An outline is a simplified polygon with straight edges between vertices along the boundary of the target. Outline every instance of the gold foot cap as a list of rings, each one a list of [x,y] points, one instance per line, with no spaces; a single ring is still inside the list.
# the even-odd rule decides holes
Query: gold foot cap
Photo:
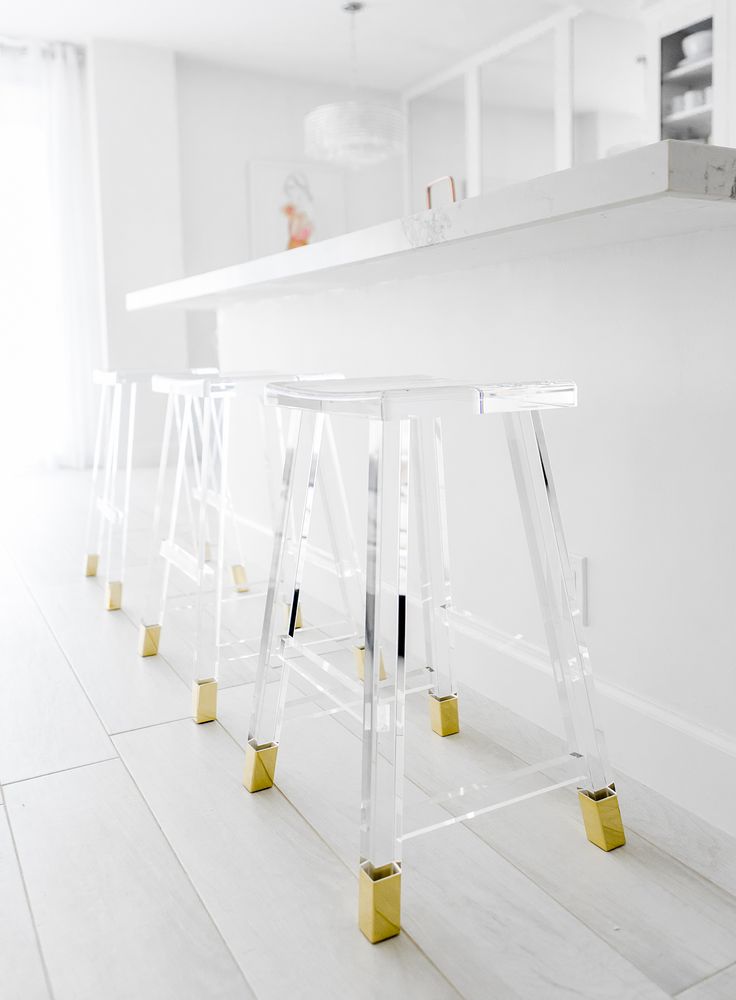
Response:
[[[441,697],[429,696],[430,719],[431,728],[437,735],[444,737],[459,733],[459,722],[458,699],[456,695]]]
[[[269,788],[273,786],[278,750],[278,744],[270,743],[257,748],[250,744],[246,747],[246,754],[243,784],[249,792],[255,792]]]
[[[249,591],[245,569],[242,565],[238,564],[232,565],[232,572],[235,588],[238,593],[244,593]]]
[[[95,577],[97,574],[99,562],[99,554],[87,554],[86,560],[85,577]]]
[[[612,785],[594,792],[578,789],[579,798],[586,834],[590,842],[607,852],[624,845],[626,839],[620,811],[619,802],[615,787]]]
[[[401,871],[397,863],[376,869],[362,867],[359,876],[359,929],[371,943],[377,943],[400,934]]]
[[[365,674],[365,646],[355,646],[353,648],[356,664],[356,672],[359,679],[364,682]],[[388,675],[385,669],[383,654],[381,652],[380,663],[380,667],[379,680],[382,681],[386,679]]]
[[[160,640],[161,626],[156,624],[148,626],[141,624],[139,630],[138,655],[142,657],[154,656],[158,654],[159,644]]]
[[[107,583],[106,588],[105,605],[107,610],[111,611],[120,609],[122,605],[122,582],[118,581],[112,581]]]
[[[193,693],[192,712],[194,721],[199,724],[214,721],[217,717],[217,681],[212,678],[193,680],[192,695]]]

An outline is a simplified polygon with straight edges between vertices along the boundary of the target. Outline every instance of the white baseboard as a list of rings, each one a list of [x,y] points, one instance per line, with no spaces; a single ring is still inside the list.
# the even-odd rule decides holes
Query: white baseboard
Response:
[[[598,713],[604,730],[613,767],[655,790],[732,837],[736,836],[736,800],[722,790],[734,787],[736,776],[736,740],[722,733],[715,732],[661,704],[655,703],[613,683],[597,678],[596,683]],[[458,636],[457,647],[459,670],[465,681],[481,693],[550,732],[560,735],[561,729],[550,664],[546,651],[522,638],[514,637],[469,614],[457,613],[455,619]]]

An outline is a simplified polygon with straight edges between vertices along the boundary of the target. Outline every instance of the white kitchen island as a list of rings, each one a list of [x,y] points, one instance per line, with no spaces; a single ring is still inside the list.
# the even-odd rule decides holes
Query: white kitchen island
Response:
[[[736,280],[736,150],[670,141],[310,246],[129,294],[128,309],[216,309],[221,369],[339,370],[347,374],[424,373],[489,381],[573,378],[580,388],[579,410],[549,415],[546,424],[571,551],[588,559],[589,641],[612,760],[619,768],[732,835],[736,835],[736,801],[724,792],[736,779],[736,573],[736,466],[733,461],[736,420]],[[457,614],[459,679],[548,729],[557,729],[554,697],[502,435],[490,420],[454,423],[447,428],[448,484]],[[350,493],[359,514],[366,465],[349,428],[338,428]]]

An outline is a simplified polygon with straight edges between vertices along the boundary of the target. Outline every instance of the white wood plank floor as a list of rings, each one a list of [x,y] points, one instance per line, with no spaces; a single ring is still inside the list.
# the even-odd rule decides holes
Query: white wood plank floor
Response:
[[[190,722],[187,647],[172,636],[167,657],[142,661],[135,655],[137,592],[128,594],[127,612],[106,613],[97,581],[81,579],[87,477],[63,474],[22,485],[0,555],[0,611],[4,631],[0,664],[0,984],[1,1000],[139,1000],[231,998],[470,998],[481,1000],[658,1000],[734,1000],[736,996],[736,897],[694,869],[709,871],[707,857],[688,866],[657,845],[655,817],[619,851],[606,855],[586,843],[573,793],[562,791],[406,843],[402,936],[371,947],[355,927],[360,739],[354,721],[342,714],[290,719],[284,731],[276,789],[250,797],[240,785],[250,689],[247,670],[232,666],[220,696],[220,721],[199,727]],[[438,790],[463,782],[487,784],[524,765],[535,734],[524,744],[524,723],[469,691],[464,691],[461,735],[441,742],[429,732],[423,694],[409,699],[406,810],[444,819],[462,810],[432,801]],[[146,549],[142,530],[136,537],[137,555]]]

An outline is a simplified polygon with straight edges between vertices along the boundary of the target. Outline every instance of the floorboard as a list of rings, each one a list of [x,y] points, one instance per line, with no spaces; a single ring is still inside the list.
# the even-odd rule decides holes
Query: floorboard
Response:
[[[13,785],[6,789],[7,807],[56,1000],[99,1000],[103,998],[134,998],[144,1000],[246,1000],[254,995],[122,763],[115,760]]]
[[[242,786],[243,753],[218,724],[199,726],[187,721],[116,736],[117,748],[260,999],[277,1000],[287,997],[311,998],[346,997],[357,1000],[374,998],[379,978],[383,996],[420,996],[428,1000],[458,996],[407,935],[375,949],[356,930],[357,880],[280,793],[250,796]]]
[[[0,661],[0,678],[3,693],[0,699],[0,781],[4,784],[113,757],[116,753],[105,731],[38,608],[8,560],[0,560],[0,631],[3,636],[3,655]]]
[[[736,964],[734,964],[685,991],[679,994],[677,1000],[733,1000],[736,995]]]
[[[493,996],[553,1000],[582,995],[586,1000],[662,998],[667,995],[648,978],[465,827],[461,826],[407,843],[404,858],[402,925],[465,997],[474,1000]],[[360,741],[332,717],[294,721],[285,731],[279,755],[277,785],[350,868],[357,868],[359,820]],[[223,726],[244,746],[251,688],[241,687],[222,692],[220,715]],[[410,807],[425,796],[409,781],[406,794]]]
[[[118,611],[108,612],[103,608],[101,588],[93,581],[81,578],[65,585],[57,585],[38,589],[39,599],[50,627],[109,733],[113,733],[186,717],[191,714],[191,688],[185,684],[162,657],[139,657],[137,653],[137,631],[126,615]]]
[[[49,1000],[50,996],[47,985],[41,957],[25,892],[5,809],[0,806],[0,996],[5,1000]]]
[[[606,854],[586,842],[575,790],[560,790],[475,819],[470,825],[476,835],[508,860],[668,992],[676,993],[736,960],[736,898],[701,877],[629,829],[625,848]],[[493,742],[487,733],[486,699],[468,689],[461,697],[464,722],[460,734],[445,740],[426,740],[427,712],[422,700],[410,700],[407,728],[408,760],[413,778],[428,794],[466,784],[487,782],[521,764]],[[455,815],[468,810],[463,798],[448,801],[447,810]],[[537,788],[547,783],[547,779],[536,778]],[[620,804],[626,821],[626,798]]]
[[[221,675],[219,722],[197,727],[191,721],[191,608],[168,616],[159,658],[138,659],[134,646],[144,587],[152,472],[145,472],[134,487],[131,566],[121,612],[104,612],[102,581],[82,577],[88,476],[65,473],[18,487],[0,562],[0,625],[6,640],[0,666],[0,992],[1,1000],[205,1000],[362,997],[408,998],[487,1000],[735,1000],[736,989],[736,856],[723,836],[632,781],[620,781],[628,846],[607,856],[585,841],[574,790],[561,790],[404,842],[403,935],[372,948],[356,930],[361,691],[350,652],[341,654],[357,716],[327,714],[297,677],[279,755],[277,789],[252,796],[240,784],[255,658],[227,661]],[[561,752],[557,739],[468,690],[461,693],[461,734],[442,741],[428,730],[426,694],[408,700],[405,829],[457,816],[498,795],[511,771]],[[254,639],[261,599],[230,602],[225,618]],[[326,612],[316,601],[306,606],[305,621],[322,621]],[[519,790],[537,790],[546,778],[534,773],[523,778]]]

